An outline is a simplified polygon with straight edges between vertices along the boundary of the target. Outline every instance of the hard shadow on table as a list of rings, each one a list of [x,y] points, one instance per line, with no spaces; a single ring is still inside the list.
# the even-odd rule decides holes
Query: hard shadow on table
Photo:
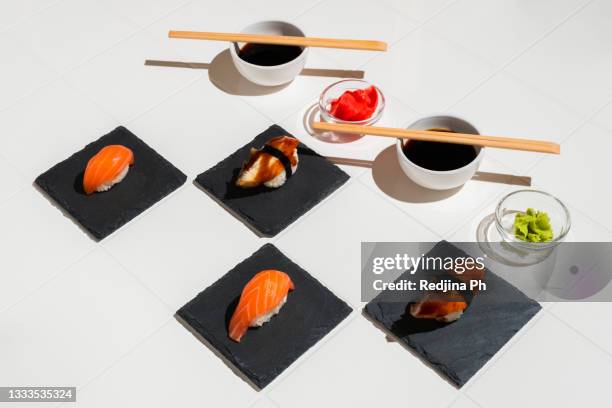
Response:
[[[388,196],[402,202],[419,203],[434,202],[443,200],[452,196],[461,190],[463,186],[447,190],[432,190],[419,186],[406,176],[401,168],[396,155],[396,145],[391,145],[380,152],[374,160],[372,166],[372,176],[377,187]]]
[[[224,92],[232,95],[251,96],[263,95],[276,93],[287,87],[291,83],[270,87],[257,85],[244,78],[237,70],[231,58],[229,50],[225,50],[220,53],[209,63],[153,60],[146,60],[145,65],[149,66],[175,68],[198,69],[204,69],[208,70],[209,79],[215,86]],[[304,68],[299,76],[311,76],[337,78],[364,78],[364,72],[357,70],[323,69],[314,68]]]
[[[61,206],[52,198],[35,182],[31,183],[35,189],[54,207],[60,211],[64,217],[68,219],[75,225],[92,240],[95,242],[99,242],[100,240],[94,236],[86,229],[76,220]],[[78,175],[75,181],[75,189],[77,189],[76,182],[79,178]],[[82,181],[83,176],[81,173],[80,178]],[[82,189],[82,185],[80,188]]]
[[[317,131],[312,128],[312,124],[316,121],[321,120],[319,103],[317,102],[308,107],[305,112],[302,120],[304,129],[313,137],[321,141],[334,144],[340,144],[353,142],[361,139],[366,135],[362,134],[354,134],[335,132],[321,131]]]
[[[398,344],[428,367],[434,371],[438,376],[448,384],[454,388],[459,390],[459,387],[447,377],[441,373],[438,368],[425,359],[414,350],[408,346],[403,342],[398,340],[396,336],[388,331],[382,324],[374,319],[363,309],[362,312],[362,316],[363,316],[378,329],[382,331],[385,335],[388,342]],[[443,323],[436,322],[437,326]],[[430,329],[425,331],[431,331]]]
[[[256,391],[260,391],[260,388],[255,384],[239,370],[224,356],[217,350],[201,335],[195,330],[184,320],[176,313],[173,317],[187,330],[199,341],[212,352],[236,375],[240,378]]]
[[[391,145],[381,151],[372,163],[372,176],[378,188],[390,197],[402,202],[421,203],[440,201],[450,197],[461,190],[463,186],[447,190],[432,190],[419,186],[407,177],[401,168],[398,160],[395,145]],[[527,177],[516,176],[507,174],[495,173],[478,171],[470,181],[480,181],[525,186],[531,185],[531,179]]]

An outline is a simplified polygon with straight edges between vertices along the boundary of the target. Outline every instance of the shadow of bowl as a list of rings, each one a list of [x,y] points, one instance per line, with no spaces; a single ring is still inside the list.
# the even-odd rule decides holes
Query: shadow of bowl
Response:
[[[277,86],[261,86],[251,82],[240,74],[233,62],[229,50],[226,49],[215,57],[211,62],[208,68],[209,79],[214,85],[222,91],[231,95],[250,96],[258,96],[272,94],[277,92],[287,87],[289,83]]]
[[[378,188],[388,196],[399,201],[414,203],[423,203],[440,201],[450,197],[460,191],[463,186],[448,190],[431,190],[418,185],[408,178],[401,168],[396,155],[396,146],[393,144],[380,152],[373,162],[372,169],[372,176]]]
[[[366,134],[353,134],[336,132],[326,131],[317,131],[312,128],[312,124],[316,121],[321,120],[319,104],[315,103],[306,110],[303,119],[303,125],[305,129],[310,135],[319,140],[328,143],[337,144],[341,144],[354,142],[363,138]]]

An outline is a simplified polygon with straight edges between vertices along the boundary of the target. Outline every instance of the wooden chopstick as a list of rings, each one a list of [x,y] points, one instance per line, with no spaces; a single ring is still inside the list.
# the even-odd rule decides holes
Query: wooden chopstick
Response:
[[[311,127],[316,130],[338,132],[356,134],[364,134],[387,137],[425,141],[464,144],[505,149],[546,153],[555,154],[560,154],[560,145],[552,142],[527,139],[517,139],[504,137],[477,135],[447,132],[381,127],[356,125],[350,124],[341,124],[315,121]]]
[[[359,50],[374,51],[387,51],[387,43],[380,41],[367,40],[345,39],[319,38],[313,37],[287,36],[238,33],[204,32],[188,31],[177,31],[173,30],[169,32],[169,38],[221,41],[265,44],[288,45],[308,47],[331,48]]]

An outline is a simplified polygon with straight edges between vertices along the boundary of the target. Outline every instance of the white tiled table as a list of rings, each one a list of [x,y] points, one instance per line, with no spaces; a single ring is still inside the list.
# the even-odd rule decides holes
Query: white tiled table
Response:
[[[77,385],[79,407],[182,406],[281,407],[406,405],[434,407],[609,406],[608,381],[612,362],[611,304],[550,304],[518,334],[461,390],[455,389],[413,355],[386,338],[359,314],[359,243],[366,240],[396,241],[474,240],[477,223],[491,212],[496,200],[518,186],[472,181],[453,196],[423,199],[425,193],[397,174],[391,142],[368,137],[347,145],[325,143],[306,134],[302,118],[323,88],[335,78],[302,76],[275,94],[253,95],[244,81],[229,75],[220,86],[205,64],[223,59],[224,44],[167,40],[168,28],[233,30],[253,20],[279,18],[296,22],[309,33],[322,36],[375,37],[390,42],[390,52],[382,54],[312,50],[308,68],[363,70],[367,79],[380,85],[387,96],[386,125],[402,127],[418,116],[440,111],[458,114],[474,123],[482,132],[546,138],[562,143],[562,156],[553,157],[489,150],[482,171],[532,176],[533,185],[561,197],[572,208],[574,240],[612,240],[612,220],[609,209],[612,168],[612,0],[312,0],[306,1],[114,0],[9,0],[0,2],[0,322],[0,385]],[[172,318],[175,310],[262,244],[271,241],[354,307],[355,312],[263,391],[255,392]],[[374,161],[374,169],[344,166],[351,176],[349,183],[272,240],[259,238],[190,183],[196,176],[271,124],[278,122],[324,155]],[[190,176],[188,183],[101,243],[94,243],[31,185],[36,175],[119,124],[127,126]],[[146,60],[203,63],[193,69],[144,64]],[[398,176],[392,183],[379,182],[385,175]]]

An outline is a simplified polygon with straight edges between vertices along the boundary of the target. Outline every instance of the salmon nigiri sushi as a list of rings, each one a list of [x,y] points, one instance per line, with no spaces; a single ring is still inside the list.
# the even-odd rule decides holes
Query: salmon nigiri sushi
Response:
[[[297,170],[298,162],[298,156],[297,147],[300,143],[298,139],[287,136],[279,136],[271,139],[266,143],[262,149],[251,148],[250,157],[244,164],[236,181],[236,185],[243,188],[247,188],[256,187],[263,184],[267,187],[273,188],[277,188],[283,185],[292,174]]]
[[[91,194],[94,192],[103,192],[108,190],[114,185],[122,181],[127,174],[130,165],[134,164],[134,156],[132,151],[127,147],[120,145],[110,145],[103,148],[88,161],[83,179],[83,187],[86,194]]]
[[[229,323],[228,335],[234,341],[239,342],[250,326],[253,327],[261,326],[277,314],[285,303],[289,291],[294,289],[294,285],[290,278],[286,273],[272,269],[259,272],[247,283],[243,290],[238,304]]]

